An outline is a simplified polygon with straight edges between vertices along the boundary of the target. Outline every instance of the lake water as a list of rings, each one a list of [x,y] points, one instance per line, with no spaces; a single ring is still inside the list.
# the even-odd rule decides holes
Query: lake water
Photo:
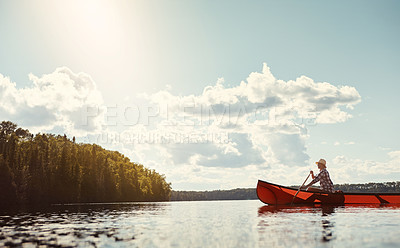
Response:
[[[381,206],[377,205],[326,207],[291,207],[279,208],[265,205],[256,200],[243,201],[168,202],[154,203],[100,204],[53,206],[47,209],[0,211],[0,247],[9,246],[36,247],[40,245],[58,247],[197,247],[400,247],[400,206]]]

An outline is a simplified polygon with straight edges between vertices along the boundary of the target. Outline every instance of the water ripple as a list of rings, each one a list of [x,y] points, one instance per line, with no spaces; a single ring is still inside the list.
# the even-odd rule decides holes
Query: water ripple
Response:
[[[396,247],[400,240],[400,208],[395,206],[347,206],[281,207],[265,206],[257,201],[216,201],[214,202],[180,202],[158,203],[94,204],[53,206],[45,209],[5,211],[0,212],[0,247],[36,247],[40,246],[51,247],[327,247]]]

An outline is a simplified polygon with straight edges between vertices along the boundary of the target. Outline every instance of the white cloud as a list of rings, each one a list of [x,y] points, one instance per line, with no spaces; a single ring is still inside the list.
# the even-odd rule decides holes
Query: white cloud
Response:
[[[99,131],[101,127],[101,123],[102,111],[100,106],[103,104],[102,95],[97,89],[95,84],[89,75],[82,73],[75,74],[69,69],[65,67],[61,67],[56,69],[53,73],[42,75],[40,78],[30,73],[29,78],[33,83],[31,87],[20,89],[9,79],[0,74],[0,95],[1,99],[0,108],[0,118],[4,120],[11,120],[29,129],[34,132],[58,129],[67,133],[75,135],[84,135],[88,133]],[[95,117],[86,118],[88,115],[96,115]],[[89,111],[96,111],[93,114]]]
[[[388,153],[388,160],[383,162],[377,161],[367,160],[363,160],[351,158],[344,156],[338,156],[333,159],[329,166],[329,170],[331,173],[331,175],[335,175],[335,183],[359,183],[378,182],[393,181],[392,177],[393,178],[399,178],[400,174],[400,167],[398,166],[400,163],[400,151],[393,151]]]
[[[170,149],[171,154],[177,159],[176,163],[185,163],[195,154],[199,155],[195,161],[200,166],[244,167],[251,164],[260,165],[266,164],[305,165],[309,158],[305,146],[305,142],[308,137],[306,124],[331,123],[343,122],[352,116],[343,109],[349,109],[360,101],[360,96],[355,88],[347,86],[337,87],[326,82],[316,83],[310,78],[303,76],[287,82],[275,78],[266,64],[264,64],[262,73],[256,72],[251,73],[246,81],[235,87],[226,87],[220,78],[214,86],[206,86],[201,95],[175,95],[167,91],[160,91],[154,94],[145,96],[152,104],[165,107],[156,121],[159,129],[167,130],[159,125],[168,118],[168,123],[173,124],[172,130],[177,130],[188,135],[194,132],[208,133],[229,132],[230,146],[224,146],[212,144],[190,145],[174,144]]]

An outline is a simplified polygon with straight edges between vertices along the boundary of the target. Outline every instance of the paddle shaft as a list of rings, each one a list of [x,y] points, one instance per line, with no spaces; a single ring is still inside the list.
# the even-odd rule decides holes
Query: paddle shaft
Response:
[[[310,175],[309,173],[307,177],[305,180],[302,185],[301,185],[296,193],[293,198],[291,204],[292,205],[295,198],[299,192],[300,190],[304,185],[308,179]]]

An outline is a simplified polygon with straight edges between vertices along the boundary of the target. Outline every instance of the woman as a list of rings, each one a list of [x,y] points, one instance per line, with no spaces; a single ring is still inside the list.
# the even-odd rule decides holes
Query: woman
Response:
[[[304,187],[307,188],[319,181],[320,183],[321,189],[326,192],[334,192],[333,188],[333,184],[331,180],[328,172],[326,169],[326,161],[323,159],[321,159],[317,162],[316,163],[320,171],[320,173],[316,176],[315,177],[313,171],[310,171],[310,173],[313,179],[309,184]]]

